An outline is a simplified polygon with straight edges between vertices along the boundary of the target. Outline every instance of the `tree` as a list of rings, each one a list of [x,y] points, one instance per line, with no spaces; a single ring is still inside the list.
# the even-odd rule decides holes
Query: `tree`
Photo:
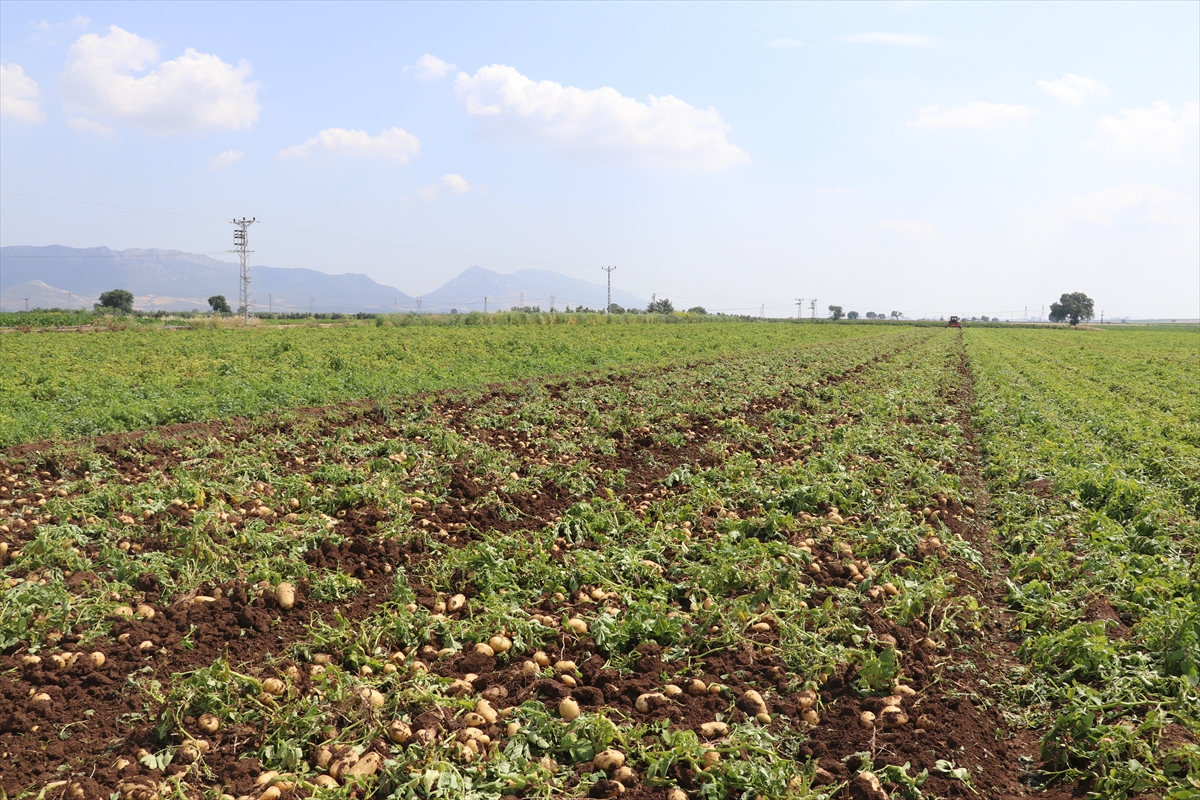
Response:
[[[846,314],[846,318],[852,320],[858,319],[859,315],[858,311],[851,311]],[[868,312],[867,317],[871,319],[874,315],[870,312]]]
[[[625,309],[616,303],[613,303],[608,306],[608,314],[625,314]]]
[[[865,315],[866,319],[876,319],[877,315],[873,312],[868,311]]]
[[[133,295],[129,291],[121,289],[115,289],[101,294],[99,298],[99,303],[95,304],[94,308],[98,311],[107,309],[111,309],[123,313],[133,313]]]
[[[647,313],[669,314],[674,312],[674,306],[668,298],[664,298],[650,303],[647,308]]]
[[[840,320],[843,316],[843,307],[836,305],[829,305],[828,309],[830,313],[830,318],[834,320]]]
[[[1069,321],[1070,326],[1078,325],[1081,321],[1090,321],[1094,315],[1094,303],[1092,299],[1082,292],[1062,293],[1059,303],[1051,303],[1049,319],[1053,322]]]
[[[700,306],[695,306],[688,309],[687,313],[693,314],[706,315],[708,313],[704,307]]]
[[[890,313],[890,317],[897,320],[902,317],[902,313],[898,311],[893,311]]]
[[[231,309],[225,297],[221,295],[216,295],[208,298],[208,303],[214,313],[231,313]]]

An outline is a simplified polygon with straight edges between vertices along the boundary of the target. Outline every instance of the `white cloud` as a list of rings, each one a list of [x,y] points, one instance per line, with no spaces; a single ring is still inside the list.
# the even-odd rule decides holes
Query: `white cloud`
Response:
[[[936,41],[933,37],[923,34],[917,34],[894,32],[866,32],[838,37],[838,41],[850,43],[879,44],[923,48],[930,48],[936,46]]]
[[[39,97],[40,93],[37,82],[26,74],[20,65],[0,63],[0,115],[28,122],[40,122],[45,118],[40,105]]]
[[[718,170],[750,162],[745,152],[725,139],[729,128],[715,109],[700,110],[673,96],[650,96],[647,104],[622,95],[613,88],[586,90],[549,81],[535,82],[510,66],[496,65],[481,68],[472,76],[459,72],[454,85],[470,116],[480,118],[494,134],[515,140],[532,141],[578,160],[691,170]]]
[[[981,129],[994,129],[1009,123],[1024,124],[1036,112],[1026,106],[976,102],[971,102],[965,106],[943,111],[936,105],[925,107],[919,110],[917,118],[908,123],[908,127],[923,129],[947,129],[958,128]]]
[[[411,76],[418,80],[427,81],[441,79],[450,71],[456,68],[455,64],[446,62],[431,54],[427,53],[417,59],[415,64],[407,66],[402,70],[402,75]]]
[[[221,153],[211,158],[209,162],[210,167],[214,169],[221,170],[225,169],[245,157],[246,153],[238,150],[230,150]]]
[[[89,119],[81,117],[72,117],[68,119],[68,124],[74,129],[81,132],[89,132],[107,136],[113,134],[113,129],[107,126]]]
[[[1177,161],[1186,149],[1195,151],[1191,144],[1200,128],[1200,103],[1186,103],[1178,114],[1165,102],[1160,101],[1147,108],[1122,110],[1120,117],[1104,116],[1095,125],[1095,139],[1087,145],[1109,157],[1125,157],[1142,160]]]
[[[383,131],[377,136],[371,136],[364,131],[335,128],[325,129],[303,143],[282,150],[278,155],[283,158],[304,158],[323,153],[383,159],[406,165],[410,156],[419,153],[420,140],[397,126]]]
[[[1047,213],[1027,212],[1024,216],[1032,221],[1046,223],[1083,222],[1094,225],[1107,226],[1123,220],[1139,223],[1186,225],[1194,226],[1200,223],[1200,217],[1193,210],[1195,203],[1178,191],[1152,184],[1138,184],[1130,183],[1081,195],[1071,196],[1055,210]]]
[[[1053,81],[1039,80],[1037,86],[1061,102],[1078,109],[1082,106],[1084,99],[1089,96],[1103,97],[1108,95],[1108,90],[1105,84],[1095,79],[1083,77],[1069,73],[1063,77]]]
[[[36,22],[30,23],[33,28],[40,31],[49,32],[58,29],[73,27],[87,27],[91,22],[90,18],[86,17],[81,14],[77,14],[76,16],[67,21],[55,23],[51,23],[46,19]]]
[[[419,196],[428,201],[434,200],[444,190],[459,194],[467,194],[475,189],[460,175],[451,173],[443,175],[438,183],[418,187],[416,191]]]
[[[767,44],[768,47],[781,48],[796,48],[803,47],[805,43],[799,40],[784,38],[777,38],[769,41]]]
[[[70,47],[60,86],[72,111],[112,123],[124,123],[150,132],[163,134],[193,132],[217,128],[240,129],[248,127],[257,120],[260,108],[255,97],[259,84],[248,79],[252,70],[244,61],[235,67],[212,55],[189,48],[178,58],[160,63],[158,48],[153,42],[111,25],[108,35],[85,34]]]
[[[907,220],[909,221],[886,221],[881,223],[876,227],[890,232],[901,238],[926,244],[937,245],[940,241],[935,229],[931,223]]]

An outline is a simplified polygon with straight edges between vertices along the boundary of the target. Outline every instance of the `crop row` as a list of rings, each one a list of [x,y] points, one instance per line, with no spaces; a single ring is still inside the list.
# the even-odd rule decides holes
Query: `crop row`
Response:
[[[614,795],[680,788],[690,796],[830,797],[851,783],[862,796],[956,794],[977,787],[1015,792],[1005,743],[978,657],[993,619],[971,588],[982,559],[975,547],[958,339],[954,332],[894,329],[871,339],[852,338],[612,376],[526,383],[481,394],[278,413],[269,418],[58,446],[5,473],[8,553],[1,635],[13,656],[0,688],[15,710],[0,723],[7,792],[51,784],[81,796],[277,797],[284,793],[410,797]]]
[[[997,531],[1010,561],[1009,599],[1017,613],[1016,631],[1025,667],[1013,673],[1012,707],[1025,709],[1027,723],[1041,730],[1048,775],[1084,780],[1098,797],[1123,798],[1148,793],[1175,798],[1200,798],[1200,479],[1200,345],[1193,331],[1149,331],[1108,333],[967,331],[966,340],[977,391],[976,422],[982,430]]]

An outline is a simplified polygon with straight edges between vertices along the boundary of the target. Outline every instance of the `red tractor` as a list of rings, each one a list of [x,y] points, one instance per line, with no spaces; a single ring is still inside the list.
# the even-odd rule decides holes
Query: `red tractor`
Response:
[[[946,328],[962,328],[962,326],[958,316],[951,316],[947,324]]]

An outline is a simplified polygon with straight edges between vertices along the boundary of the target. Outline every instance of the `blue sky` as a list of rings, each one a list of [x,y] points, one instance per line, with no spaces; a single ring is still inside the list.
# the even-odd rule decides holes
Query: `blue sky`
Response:
[[[0,117],[0,244],[168,248],[218,254],[230,247],[233,215],[263,219],[250,233],[256,263],[365,274],[419,296],[475,263],[504,272],[539,266],[602,283],[602,265],[617,265],[613,282],[637,294],[671,297],[676,305],[793,314],[797,296],[856,310],[927,315],[1033,316],[1065,291],[1086,291],[1109,317],[1200,317],[1200,3],[484,4],[22,3],[0,3],[3,108]]]

